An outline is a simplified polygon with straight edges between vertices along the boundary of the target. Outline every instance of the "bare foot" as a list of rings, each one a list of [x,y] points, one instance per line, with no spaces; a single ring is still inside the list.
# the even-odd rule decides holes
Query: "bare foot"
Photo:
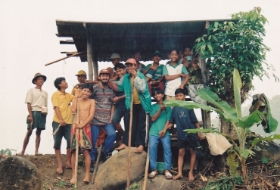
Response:
[[[22,152],[18,153],[16,153],[16,156],[24,156],[24,153]]]
[[[60,175],[63,174],[63,169],[61,168],[57,168],[56,171],[56,173]]]
[[[195,178],[194,177],[193,172],[189,171],[188,175],[189,181],[194,181]]]
[[[122,144],[117,148],[115,149],[119,151],[124,149],[128,147],[124,144]]]
[[[178,174],[172,178],[174,179],[172,180],[178,180],[183,178],[184,177],[180,174]]]
[[[89,175],[86,175],[84,179],[83,178],[83,182],[88,183],[89,183],[90,179]]]
[[[68,169],[72,169],[72,168],[71,164],[66,164],[65,168]]]
[[[75,177],[71,179],[70,182],[71,184],[75,184],[76,182]]]
[[[143,152],[144,148],[145,147],[141,145],[137,147],[135,153],[139,153],[139,154]]]

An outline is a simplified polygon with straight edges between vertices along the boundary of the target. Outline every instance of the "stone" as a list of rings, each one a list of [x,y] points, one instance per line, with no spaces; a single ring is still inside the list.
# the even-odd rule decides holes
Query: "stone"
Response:
[[[3,190],[16,190],[20,189],[37,190],[42,189],[42,178],[41,174],[35,165],[29,161],[21,157],[13,156],[5,159],[0,162],[0,189]]]
[[[270,161],[279,161],[280,159],[280,146],[273,142],[269,142],[262,144],[260,143],[256,145],[260,150],[258,151],[253,149],[253,150],[256,154],[253,157],[254,160],[263,160],[261,159],[266,158]]]
[[[126,186],[127,178],[128,156],[128,148],[125,149],[115,154],[99,167],[95,180],[95,184],[94,185],[96,189],[121,189],[125,187]],[[147,153],[143,151],[140,155],[135,153],[136,148],[132,147],[131,150],[131,157],[130,178],[131,184],[134,182],[140,181],[143,177],[145,168]]]

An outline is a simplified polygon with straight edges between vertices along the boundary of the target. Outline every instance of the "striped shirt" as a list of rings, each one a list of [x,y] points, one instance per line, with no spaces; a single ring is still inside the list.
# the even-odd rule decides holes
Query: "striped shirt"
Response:
[[[95,107],[95,112],[94,117],[91,123],[94,125],[101,126],[102,126],[106,125],[110,123],[111,114],[111,110],[113,105],[113,103],[112,99],[114,98],[115,94],[113,90],[108,86],[107,86],[104,88],[102,88],[99,84],[95,84],[93,87],[93,93],[92,91],[91,99],[94,99],[95,101],[96,106]]]

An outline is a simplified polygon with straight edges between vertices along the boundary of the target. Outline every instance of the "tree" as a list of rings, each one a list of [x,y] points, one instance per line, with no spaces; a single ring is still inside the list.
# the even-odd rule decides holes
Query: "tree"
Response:
[[[206,34],[199,38],[197,38],[194,48],[195,53],[199,54],[206,60],[206,64],[209,70],[209,80],[208,85],[213,92],[217,93],[220,98],[226,101],[229,105],[234,106],[233,83],[231,75],[235,67],[238,71],[239,70],[242,82],[241,91],[241,100],[242,104],[246,100],[249,91],[253,88],[252,81],[255,75],[261,79],[264,76],[268,76],[267,70],[273,71],[273,67],[265,62],[266,52],[270,50],[263,42],[263,38],[265,35],[265,30],[264,26],[267,22],[267,20],[261,13],[261,8],[255,7],[254,9],[248,12],[240,12],[232,15],[232,20],[217,22],[213,22],[209,27]],[[280,80],[276,76],[272,73],[276,80]],[[222,123],[222,129],[226,123]]]

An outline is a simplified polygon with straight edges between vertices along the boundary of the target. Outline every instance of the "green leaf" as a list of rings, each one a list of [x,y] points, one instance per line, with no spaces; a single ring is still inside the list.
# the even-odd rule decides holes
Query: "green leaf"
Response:
[[[266,158],[264,156],[262,159],[262,163],[265,164],[266,164],[270,161]]]
[[[184,132],[189,133],[189,134],[202,132],[203,133],[216,133],[221,134],[219,131],[211,129],[185,129]]]
[[[219,24],[218,22],[215,22],[214,25],[215,28],[217,28]]]
[[[238,127],[239,126],[243,128],[249,128],[255,124],[257,124],[261,122],[264,117],[263,112],[262,114],[259,110],[255,111],[248,116],[246,116],[241,119],[239,119],[238,123]]]
[[[204,110],[209,111],[215,110],[215,108],[202,104],[197,103],[193,102],[189,102],[178,100],[165,100],[164,103],[165,105],[173,107],[174,106],[183,107],[189,109],[191,109],[200,108]]]
[[[238,119],[239,117],[239,120],[242,116],[241,107],[241,94],[240,96],[241,92],[240,91],[242,87],[242,84],[241,79],[239,73],[237,69],[234,69],[233,74],[233,79],[234,93],[235,107]]]
[[[244,149],[241,153],[240,155],[246,159],[250,156],[253,156],[255,154],[252,150],[246,149]]]
[[[197,91],[198,96],[203,99],[212,104],[219,109],[214,109],[220,114],[227,120],[235,123],[236,122],[237,122],[236,112],[234,108],[230,107],[228,103],[224,101],[223,101],[219,98],[217,94],[206,88],[205,88]]]
[[[253,147],[257,144],[262,141],[266,141],[267,142],[275,140],[280,140],[280,134],[274,134],[276,135],[272,135],[267,137],[260,137],[254,138],[254,139],[251,144],[251,147]]]

